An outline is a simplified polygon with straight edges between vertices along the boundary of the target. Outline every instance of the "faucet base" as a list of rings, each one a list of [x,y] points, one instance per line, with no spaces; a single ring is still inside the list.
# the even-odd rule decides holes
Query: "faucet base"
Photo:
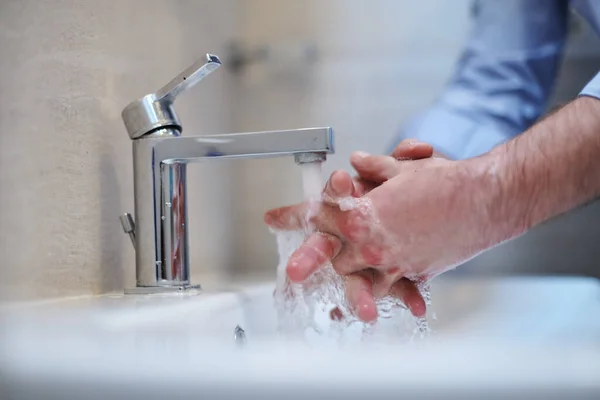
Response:
[[[167,286],[154,286],[142,287],[126,288],[123,294],[128,295],[153,294],[166,293],[182,292],[187,291],[200,290],[201,286],[197,284],[195,285],[189,285]]]

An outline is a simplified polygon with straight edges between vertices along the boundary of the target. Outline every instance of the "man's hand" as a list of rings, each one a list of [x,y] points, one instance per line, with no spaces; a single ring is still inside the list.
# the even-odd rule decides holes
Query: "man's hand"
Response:
[[[398,160],[416,160],[431,157],[434,153],[431,145],[411,139],[407,139],[400,143],[393,152],[391,157],[369,157],[366,163],[352,162],[359,175],[354,178],[344,171],[337,171],[332,174],[326,185],[323,193],[324,207],[339,209],[338,201],[350,198],[359,198],[367,194],[394,174],[399,164]],[[376,311],[372,295],[364,296],[365,287],[371,294],[375,276],[374,271],[365,266],[365,270],[347,275],[347,298],[361,320],[370,321],[376,318]],[[271,210],[265,214],[265,222],[275,229],[292,230],[305,229],[308,204],[303,204]],[[421,316],[425,314],[425,302],[416,286],[416,282],[406,279],[401,279],[395,286],[395,290],[390,293],[399,298],[415,316]],[[297,276],[294,268],[290,267],[287,272],[291,280],[297,282],[306,279],[314,270],[307,274]],[[317,248],[316,251],[322,252],[323,248]],[[361,157],[359,152],[355,157]]]
[[[381,184],[358,199],[356,208],[345,211],[326,203],[311,220],[316,230],[290,258],[287,268],[289,278],[296,282],[303,281],[322,265],[330,261],[337,272],[347,277],[347,299],[359,318],[365,322],[377,319],[375,299],[388,295],[399,297],[415,316],[424,316],[425,304],[414,283],[428,280],[468,259],[492,244],[488,233],[480,228],[488,213],[485,202],[480,202],[474,189],[486,187],[487,171],[469,167],[466,161],[458,162],[432,158],[414,161],[398,162],[390,157],[359,154],[352,155],[351,162],[361,177]],[[292,207],[269,211],[265,218],[269,225],[297,229],[302,225],[290,226],[289,221],[303,221],[295,217],[296,210]],[[345,178],[334,175],[327,189],[341,198],[351,190]]]
[[[363,179],[368,179],[374,187],[356,200],[356,207],[345,211],[336,206],[324,205],[313,221],[317,229],[291,257],[287,268],[290,280],[301,281],[326,262],[331,261],[337,272],[348,277],[347,298],[362,321],[372,321],[378,316],[373,298],[408,290],[405,278],[427,280],[495,245],[523,233],[532,227],[600,196],[600,113],[600,100],[582,96],[537,124],[520,136],[482,156],[461,161],[433,158],[395,163],[393,158],[353,154],[352,163]],[[265,218],[270,225],[285,225],[293,221],[293,206],[268,212]],[[353,190],[354,186],[345,186],[346,178],[332,176],[330,185],[336,193]],[[414,315],[422,314],[421,305],[411,305],[406,301]]]

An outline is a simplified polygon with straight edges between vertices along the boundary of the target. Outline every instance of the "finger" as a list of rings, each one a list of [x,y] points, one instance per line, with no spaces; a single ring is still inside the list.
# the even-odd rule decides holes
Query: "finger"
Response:
[[[333,268],[338,274],[343,275],[349,275],[355,273],[364,269],[365,267],[356,257],[352,248],[348,246],[344,246],[336,257],[332,259],[332,264]]]
[[[342,247],[342,243],[340,239],[335,236],[321,232],[317,232],[310,235],[300,247],[293,253],[288,262],[286,270],[290,280],[294,282],[301,282],[305,280],[322,265],[331,260],[339,253]]]
[[[366,274],[360,273],[347,276],[346,283],[346,297],[352,311],[362,322],[372,322],[376,320],[378,315],[376,306],[372,291],[372,282]]]
[[[323,198],[326,203],[335,205],[339,199],[345,198],[353,195],[355,191],[355,186],[352,178],[346,171],[338,170],[333,172],[326,184],[323,193]]]
[[[375,269],[373,275],[373,294],[376,299],[385,297],[390,294],[391,288],[398,278],[394,276],[395,272],[390,273],[386,271],[383,271]]]
[[[282,207],[269,210],[264,214],[264,222],[269,226],[276,229],[285,230],[299,230],[304,228],[307,223],[306,218],[308,210],[308,203],[302,203],[295,205]]]
[[[419,141],[415,139],[406,139],[401,142],[398,145],[392,152],[391,156],[396,159],[406,159],[415,160],[432,157],[434,152],[433,148],[430,144]]]
[[[284,230],[303,230],[309,227],[309,223],[312,229],[328,232],[335,235],[341,236],[337,227],[338,225],[342,226],[347,217],[343,216],[343,211],[335,204],[321,203],[317,204],[317,209],[313,209],[314,204],[305,202],[300,204],[272,209],[267,211],[264,216],[264,222],[269,226],[275,229]]]
[[[353,178],[355,190],[353,196],[356,197],[361,197],[368,193],[372,190],[378,186],[378,184],[361,178],[360,177],[357,177]]]
[[[409,310],[415,317],[424,317],[426,313],[426,305],[424,300],[416,285],[416,283],[406,278],[402,278],[393,285],[390,291],[391,295],[401,300]]]
[[[392,157],[388,156],[375,156],[360,152],[356,152],[351,155],[350,162],[357,172],[360,178],[376,183],[382,183],[395,176],[398,172],[398,161]]]

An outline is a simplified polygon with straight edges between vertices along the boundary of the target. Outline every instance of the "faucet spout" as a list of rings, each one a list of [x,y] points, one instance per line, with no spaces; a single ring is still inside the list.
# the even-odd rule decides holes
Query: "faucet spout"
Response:
[[[214,135],[208,136],[174,137],[159,139],[153,144],[155,162],[168,164],[197,162],[207,158],[240,158],[265,157],[319,153],[323,155],[321,161],[323,161],[326,154],[334,151],[332,128],[308,128],[304,129]]]

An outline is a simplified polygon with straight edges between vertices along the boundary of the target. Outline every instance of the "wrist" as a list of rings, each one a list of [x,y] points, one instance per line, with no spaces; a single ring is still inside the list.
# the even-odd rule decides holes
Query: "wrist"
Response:
[[[582,204],[600,195],[600,186],[597,182],[597,177],[600,172],[600,163],[598,156],[600,149],[600,100],[588,97],[580,97],[542,120],[518,137],[473,160],[478,167],[482,191],[487,191],[482,195],[486,200],[490,223],[497,224],[497,240],[502,241],[515,237],[543,222]]]
[[[472,210],[477,210],[478,230],[486,242],[486,247],[491,247],[520,235],[529,228],[527,209],[517,210],[518,205],[525,206],[515,201],[515,192],[520,191],[516,186],[519,181],[513,178],[513,169],[515,165],[511,163],[509,153],[498,148],[478,157],[465,160],[466,166],[469,171],[470,192],[474,202]]]

